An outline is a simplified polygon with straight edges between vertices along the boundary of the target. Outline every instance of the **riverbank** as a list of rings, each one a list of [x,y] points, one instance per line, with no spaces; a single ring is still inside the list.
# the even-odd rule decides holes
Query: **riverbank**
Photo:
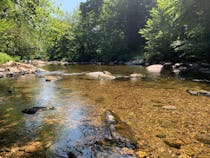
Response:
[[[35,74],[39,72],[44,72],[45,70],[34,66],[30,64],[21,63],[19,62],[10,61],[4,64],[0,65],[0,78],[9,77],[13,77],[23,75],[31,74]]]
[[[206,83],[210,83],[210,65],[207,63],[174,63],[176,64],[171,63],[167,63],[150,65],[146,63],[145,63],[141,60],[136,61],[135,59],[134,61],[130,61],[128,65],[126,66],[134,66],[138,68],[139,68],[143,67],[148,74],[159,75],[174,77],[179,77],[196,82]],[[29,74],[35,74],[39,72],[43,72],[46,71],[42,67],[55,66],[65,66],[63,67],[71,66],[88,65],[103,66],[101,65],[105,63],[95,62],[90,63],[88,62],[74,62],[52,61],[48,61],[35,60],[31,61],[25,61],[17,62],[11,61],[6,63],[2,65],[0,65],[0,78],[7,77],[12,77]],[[119,75],[116,79],[123,80],[129,78],[129,76],[123,76]],[[121,65],[126,65],[126,63],[121,62],[120,66]],[[114,64],[114,66],[119,66],[119,62],[118,64]],[[86,70],[86,72],[91,72],[91,70]],[[112,66],[110,65],[106,65],[110,67]]]
[[[31,64],[38,67],[42,67],[48,65],[59,65],[63,66],[76,65],[94,65],[113,66],[123,65],[132,66],[136,66],[149,67],[148,71],[151,72],[160,73],[165,71],[166,72],[177,74],[188,73],[202,73],[210,76],[210,64],[208,63],[192,63],[188,62],[176,63],[166,62],[155,64],[151,64],[147,63],[142,59],[134,59],[136,60],[131,60],[126,62],[122,61],[117,61],[108,63],[98,62],[73,62],[53,61],[46,61],[38,60],[26,61],[22,61],[22,62],[27,64]]]

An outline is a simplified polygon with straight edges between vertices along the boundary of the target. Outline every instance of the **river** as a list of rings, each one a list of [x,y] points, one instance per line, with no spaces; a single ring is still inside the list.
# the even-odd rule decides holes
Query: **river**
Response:
[[[185,92],[189,89],[200,90],[206,90],[210,91],[210,85],[189,81],[179,77],[161,77],[156,74],[147,74],[144,68],[135,66],[96,66],[86,65],[84,66],[46,66],[45,68],[50,71],[57,71],[57,76],[60,76],[59,80],[48,82],[42,77],[33,75],[21,76],[17,78],[4,79],[0,79],[0,157],[4,157],[57,158],[67,158],[69,152],[73,152],[79,157],[89,158],[94,156],[91,145],[103,135],[103,114],[106,110],[110,109],[131,127],[138,141],[139,147],[138,151],[146,153],[148,157],[153,158],[187,157],[205,158],[210,157],[209,143],[201,140],[205,140],[209,141],[210,125],[210,98],[202,96],[192,96]],[[137,81],[123,81],[89,80],[80,76],[61,75],[64,73],[78,73],[88,71],[108,71],[114,74],[124,75],[128,75],[134,72],[146,74],[147,78]],[[35,106],[54,106],[55,110],[40,111],[33,115],[22,114],[21,110]],[[161,108],[164,106],[175,106],[177,110],[168,110]],[[173,144],[180,144],[180,148],[173,147]],[[109,157],[117,157],[109,153]],[[8,93],[9,89],[13,93]]]

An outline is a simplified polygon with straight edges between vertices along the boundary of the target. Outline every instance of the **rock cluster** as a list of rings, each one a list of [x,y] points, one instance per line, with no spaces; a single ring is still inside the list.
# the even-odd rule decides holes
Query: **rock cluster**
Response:
[[[105,80],[112,80],[116,78],[110,73],[111,72],[106,71],[102,72],[90,72],[85,74],[85,75],[88,79],[92,79]]]
[[[84,77],[89,79],[104,80],[126,80],[141,79],[145,77],[145,75],[138,73],[134,73],[128,76],[120,75],[118,75],[116,76],[107,71],[102,71],[104,72],[98,71],[100,72],[93,72],[85,73]]]
[[[152,65],[146,67],[146,70],[150,73],[154,73],[166,75],[179,75],[184,77],[188,77],[186,76],[196,74],[200,74],[204,77],[205,75],[205,79],[201,80],[202,79],[194,79],[195,82],[209,82],[210,66],[209,64],[195,63],[191,64],[187,63],[177,63],[173,64],[169,62],[169,63],[160,64],[156,64]]]
[[[188,93],[194,96],[203,96],[210,97],[210,92],[208,91],[203,90],[195,91],[191,90],[187,90],[187,94]]]
[[[32,74],[34,74],[38,72],[44,71],[46,70],[41,69],[29,64],[22,63],[11,61],[9,62],[8,62],[2,65],[0,65],[0,78],[7,77],[13,77],[21,75]]]

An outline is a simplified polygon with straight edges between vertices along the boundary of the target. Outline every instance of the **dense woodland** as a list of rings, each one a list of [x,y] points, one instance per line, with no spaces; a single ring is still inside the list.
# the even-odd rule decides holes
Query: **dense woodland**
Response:
[[[88,0],[80,4],[79,8],[71,15],[65,14],[58,8],[54,4],[52,0],[0,0],[0,53],[5,53],[16,59],[32,59],[53,60],[93,62],[98,61],[106,63],[113,61],[125,61],[137,57],[143,58],[152,63],[157,63],[166,61],[177,62],[187,61],[192,62],[199,61],[206,62],[210,62],[210,0]]]

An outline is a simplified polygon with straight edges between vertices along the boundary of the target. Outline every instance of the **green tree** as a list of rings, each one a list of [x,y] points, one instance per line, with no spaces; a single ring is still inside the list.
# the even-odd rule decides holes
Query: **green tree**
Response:
[[[46,51],[48,47],[50,47],[54,38],[59,34],[53,30],[55,26],[53,25],[57,25],[56,21],[60,21],[54,17],[60,13],[57,8],[55,8],[50,0],[23,0],[19,1],[7,0],[2,0],[0,3],[0,37],[1,35],[0,42],[0,51],[8,54],[14,56],[19,56],[23,59],[27,59],[41,57],[46,57],[47,55]],[[62,31],[58,31],[59,33]]]
[[[145,53],[145,57],[150,61],[154,62],[167,61],[177,62],[178,61],[207,61],[210,55],[208,50],[210,49],[209,45],[210,39],[209,24],[209,18],[210,12],[208,8],[210,5],[210,1],[206,0],[188,0],[190,1],[178,0],[173,1],[171,0],[157,0],[157,7],[153,8],[150,14],[151,18],[149,18],[145,27],[140,32],[146,39]]]

